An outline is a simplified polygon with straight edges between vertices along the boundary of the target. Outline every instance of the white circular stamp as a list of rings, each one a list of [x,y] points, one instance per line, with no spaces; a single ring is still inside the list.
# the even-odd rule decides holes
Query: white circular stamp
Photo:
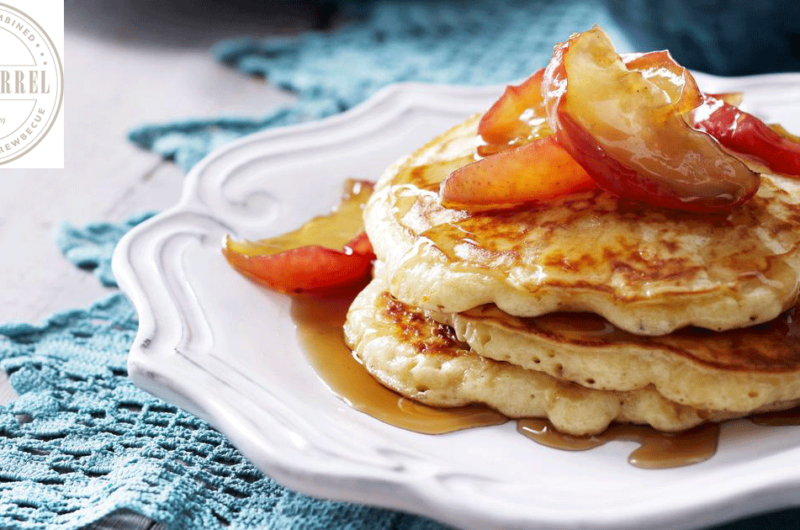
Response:
[[[64,78],[61,60],[53,43],[43,28],[19,9],[0,3],[0,165],[19,158],[37,146],[50,130],[61,108]]]

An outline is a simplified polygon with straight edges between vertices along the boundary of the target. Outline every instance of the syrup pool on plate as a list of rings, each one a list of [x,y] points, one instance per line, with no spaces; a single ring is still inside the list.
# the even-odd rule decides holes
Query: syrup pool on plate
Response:
[[[326,298],[295,298],[292,304],[292,316],[297,327],[297,337],[316,373],[334,393],[354,408],[386,423],[405,429],[426,434],[441,434],[471,428],[505,423],[508,418],[486,407],[477,406],[446,409],[427,406],[401,396],[378,383],[355,358],[344,342],[343,327],[347,311],[356,293]]]
[[[378,383],[355,358],[345,343],[342,329],[348,308],[357,292],[324,298],[293,298],[291,314],[297,328],[297,338],[314,370],[331,391],[352,407],[390,425],[425,434],[443,434],[465,429],[502,424],[510,419],[497,412],[482,406],[451,408],[437,408],[424,405],[405,398]],[[719,436],[719,425],[714,423],[705,424],[680,433],[664,433],[647,426],[613,424],[605,431],[597,435],[581,437],[558,433],[547,420],[530,418],[517,420],[517,431],[522,435],[542,445],[563,450],[580,451],[594,448],[611,441],[636,441],[641,445],[631,453],[628,459],[630,464],[640,468],[657,469],[690,465],[710,459],[716,452]],[[800,425],[800,410],[793,410],[754,416],[753,422],[770,425]]]
[[[510,419],[486,406],[438,408],[425,405],[406,398],[385,387],[373,378],[354,356],[344,341],[343,327],[348,309],[358,292],[358,286],[367,282],[366,276],[363,281],[324,296],[319,294],[293,297],[291,313],[297,329],[297,338],[314,370],[331,391],[353,408],[392,426],[425,434],[443,434],[466,429],[499,425]],[[628,461],[634,466],[651,469],[677,467],[706,461],[715,454],[719,437],[719,425],[711,422],[680,433],[664,433],[646,426],[612,424],[605,432],[592,436],[578,437],[557,432],[547,420],[529,418],[517,420],[517,432],[539,444],[564,450],[587,450],[615,440],[639,442],[639,447],[630,454]],[[349,241],[362,229],[360,222],[361,209],[371,190],[363,190],[358,182],[348,182],[342,204],[331,215],[313,220],[297,231],[257,243],[263,245],[268,243],[270,254],[331,242],[331,234],[338,236],[339,243]],[[752,416],[752,422],[763,425],[800,425],[800,409]],[[779,328],[776,334],[797,336],[793,325],[783,325],[783,319],[776,319]],[[602,326],[596,330],[606,338],[610,337],[608,327]],[[324,227],[322,242],[316,236],[320,226]],[[586,323],[579,328],[586,333]]]

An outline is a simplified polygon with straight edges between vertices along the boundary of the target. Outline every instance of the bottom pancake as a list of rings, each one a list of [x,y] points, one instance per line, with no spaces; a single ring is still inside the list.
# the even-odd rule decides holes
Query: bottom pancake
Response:
[[[428,318],[419,310],[397,301],[386,290],[381,280],[376,279],[358,296],[350,308],[345,326],[346,341],[369,372],[384,385],[405,396],[429,405],[447,407],[479,403],[487,405],[512,418],[534,417],[547,418],[560,431],[577,436],[603,432],[612,421],[627,423],[647,424],[661,431],[680,431],[707,421],[718,421],[742,416],[745,414],[697,409],[667,400],[651,386],[631,391],[611,391],[591,389],[506,362],[492,360],[478,355],[457,339],[453,328]],[[796,404],[787,402],[764,407],[759,410],[787,408]]]
[[[661,431],[680,431],[707,421],[719,421],[739,416],[731,413],[700,410],[675,403],[665,398],[652,387],[622,392],[591,389],[509,363],[485,358],[471,351],[467,345],[458,340],[452,328],[426,317],[421,311],[397,301],[386,290],[382,282],[376,279],[357,297],[350,308],[344,330],[347,342],[368,371],[384,385],[405,396],[428,405],[450,407],[481,403],[493,408],[512,418],[547,418],[560,431],[575,435],[595,434],[604,430],[612,422],[648,424]]]
[[[696,328],[684,328],[663,336],[637,336],[620,329],[601,317],[587,313],[554,313],[533,318],[521,318],[508,315],[491,304],[455,314],[425,312],[435,320],[453,327],[457,337],[480,355],[500,361],[504,361],[594,389],[624,391],[652,386],[668,400],[699,409],[747,413],[777,402],[796,400],[800,397],[800,346],[797,339],[800,332],[800,305],[769,322],[749,327],[719,332]]]

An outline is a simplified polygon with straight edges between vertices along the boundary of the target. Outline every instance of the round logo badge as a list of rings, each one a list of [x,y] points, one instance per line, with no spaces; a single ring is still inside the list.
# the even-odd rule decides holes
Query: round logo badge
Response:
[[[0,165],[21,157],[35,147],[48,133],[60,110],[63,97],[63,71],[60,58],[54,45],[45,31],[33,20],[20,10],[0,3]]]

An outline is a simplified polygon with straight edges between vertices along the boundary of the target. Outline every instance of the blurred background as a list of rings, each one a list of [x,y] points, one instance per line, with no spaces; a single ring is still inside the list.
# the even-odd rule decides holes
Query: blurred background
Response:
[[[89,0],[65,0],[65,13],[67,29],[134,45],[181,47],[207,47],[227,38],[244,36],[266,38],[309,31],[333,31],[347,25],[362,22],[371,10],[393,4],[411,11],[427,8],[431,14],[450,7],[461,12],[476,12],[489,16],[503,10],[541,12],[546,4],[561,5],[563,10],[589,7],[600,13],[607,10],[637,50],[644,51],[668,48],[680,62],[691,68],[719,75],[739,75],[798,70],[800,66],[800,2],[792,0],[639,0],[538,1],[520,2],[501,0],[497,2],[441,0],[418,1],[354,0],[231,0],[223,2],[180,0],[116,0],[109,2],[96,2]],[[435,16],[427,21],[431,27],[442,22]],[[539,30],[534,23],[530,31]]]
[[[741,75],[800,70],[800,2],[791,0],[607,0],[607,5],[613,17],[618,21],[637,49],[644,51],[667,48],[679,62],[691,68],[718,75]]]

